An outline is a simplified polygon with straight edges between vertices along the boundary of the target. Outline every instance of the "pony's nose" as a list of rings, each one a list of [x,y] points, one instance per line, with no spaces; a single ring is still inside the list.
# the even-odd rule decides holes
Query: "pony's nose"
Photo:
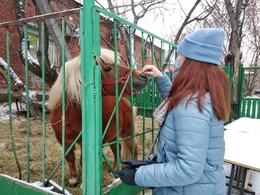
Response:
[[[143,79],[147,79],[147,76],[143,74],[140,74],[140,77]]]

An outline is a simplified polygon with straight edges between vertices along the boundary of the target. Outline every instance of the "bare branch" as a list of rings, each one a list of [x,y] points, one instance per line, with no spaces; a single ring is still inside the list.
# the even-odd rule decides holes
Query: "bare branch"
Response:
[[[25,88],[23,83],[16,74],[10,66],[10,78],[11,90],[14,92],[21,93],[25,91]],[[4,60],[4,59],[0,57],[0,75],[3,77],[6,82],[7,84],[8,82],[8,65]]]
[[[175,38],[174,42],[176,45],[180,37],[185,26],[187,25],[190,18],[192,14],[201,1],[202,0],[197,0],[194,4],[190,11],[188,13],[179,30],[178,31],[178,32]]]

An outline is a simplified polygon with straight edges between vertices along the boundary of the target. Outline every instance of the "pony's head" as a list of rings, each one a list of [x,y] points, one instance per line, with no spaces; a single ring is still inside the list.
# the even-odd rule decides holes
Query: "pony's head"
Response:
[[[107,49],[101,49],[101,55],[96,57],[97,64],[101,66],[102,78],[102,89],[103,95],[115,95],[115,84],[118,83],[118,92],[120,93],[122,90],[126,82],[127,82],[125,89],[123,93],[123,96],[128,96],[131,94],[130,87],[130,79],[127,78],[130,76],[130,68],[123,64],[121,60],[118,60],[115,64],[114,57],[114,51]],[[132,70],[133,92],[134,93],[141,91],[142,91],[147,84],[148,80],[147,76],[146,76],[136,69]],[[118,73],[118,80],[115,80],[115,71],[117,67]],[[120,59],[118,55],[116,59]]]
[[[118,83],[118,92],[121,93],[127,80],[128,80],[127,84],[123,93],[123,96],[129,96],[131,92],[130,91],[130,86],[131,82],[128,78],[130,74],[130,68],[123,64],[122,64],[120,59],[116,64],[114,61],[114,51],[101,48],[101,55],[96,57],[97,64],[101,66],[102,78],[102,89],[103,95],[115,95],[115,83]],[[81,104],[81,67],[80,69],[81,61],[79,56],[65,63],[66,95],[67,101],[74,102]],[[55,108],[61,102],[62,86],[62,70],[60,73],[54,84],[50,90],[48,104],[48,108],[51,110]],[[148,83],[148,78],[139,71],[134,69],[132,72],[133,89],[133,93],[135,93],[143,90]],[[117,67],[118,73],[118,79],[119,80],[115,81],[115,71]]]

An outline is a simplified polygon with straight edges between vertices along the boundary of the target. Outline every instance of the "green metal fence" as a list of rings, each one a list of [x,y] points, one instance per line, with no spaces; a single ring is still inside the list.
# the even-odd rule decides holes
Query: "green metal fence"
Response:
[[[230,95],[230,102],[232,102],[232,101],[233,97],[233,75],[234,77],[233,72],[233,65],[232,67],[229,61],[226,65],[226,66],[223,67],[223,69],[226,73],[229,81]],[[227,121],[226,120],[226,124],[230,123],[232,121],[232,117],[231,114],[230,114]],[[231,107],[232,105],[232,103],[231,103]]]
[[[5,55],[8,73],[9,117],[9,127],[8,132],[13,155],[13,160],[18,171],[18,175],[5,172],[0,172],[11,176],[0,175],[1,194],[19,194],[22,190],[23,194],[67,194],[67,190],[73,194],[84,194],[88,195],[101,194],[144,194],[143,188],[137,186],[133,187],[120,183],[119,179],[112,181],[117,177],[112,167],[108,149],[110,145],[116,144],[118,156],[120,143],[127,139],[132,139],[139,143],[139,159],[143,159],[151,144],[158,129],[158,125],[152,116],[153,111],[162,101],[160,95],[153,78],[149,78],[149,82],[146,88],[136,95],[132,93],[128,98],[132,105],[137,107],[137,116],[132,124],[133,131],[131,136],[123,139],[119,138],[119,122],[118,103],[123,94],[116,93],[116,100],[115,109],[117,138],[115,142],[102,144],[103,134],[108,127],[102,127],[102,100],[100,67],[96,65],[96,57],[100,55],[101,46],[109,47],[114,50],[116,62],[118,50],[124,51],[120,45],[118,34],[118,27],[122,25],[129,45],[129,53],[123,52],[123,57],[134,56],[127,61],[132,71],[136,67],[140,69],[147,63],[156,65],[162,72],[166,65],[169,71],[175,58],[175,50],[177,46],[101,8],[94,6],[94,2],[85,2],[82,9],[77,9],[56,13],[0,24],[0,30],[4,29],[4,33],[6,37],[6,51]],[[66,17],[72,14],[80,15],[80,45],[82,66],[81,67],[82,97],[82,132],[77,139],[82,135],[82,152],[83,156],[82,169],[82,187],[71,188],[67,186],[68,171],[66,167],[65,155],[69,152],[64,149],[65,142],[63,140],[63,147],[56,147],[61,149],[59,160],[50,166],[49,162],[55,151],[48,151],[46,143],[51,129],[45,106],[42,107],[42,114],[40,127],[41,131],[40,135],[37,139],[37,149],[33,143],[31,124],[33,120],[30,116],[30,109],[32,105],[30,99],[30,92],[28,44],[28,23],[40,21],[41,29],[41,49],[43,53],[41,60],[41,65],[46,63],[44,52],[45,43],[44,39],[45,33],[44,29],[45,25],[44,20],[48,18],[55,18],[61,21],[62,42],[61,67],[63,71],[62,115],[63,133],[63,138],[66,132],[65,123],[66,98],[65,93],[65,27]],[[24,30],[24,59],[26,112],[26,119],[23,126],[26,138],[23,145],[25,157],[20,156],[21,153],[17,150],[17,130],[13,131],[14,125],[12,110],[12,91],[11,80],[13,75],[11,69],[14,59],[10,54],[11,36],[10,27],[21,25]],[[238,116],[245,116],[255,118],[260,118],[259,105],[259,98],[243,98],[245,72],[248,68],[240,66]],[[108,20],[112,27],[113,43],[108,46],[102,39],[100,20]],[[43,186],[47,185],[46,180],[55,180],[62,189],[55,192],[51,191],[47,192],[30,184],[36,181],[41,181]],[[46,104],[47,91],[45,83],[46,70],[45,66],[41,66],[42,76],[41,96],[42,105]],[[232,92],[233,74],[232,68],[229,63],[224,69],[229,77],[231,93]],[[38,150],[40,161],[37,165],[39,169],[35,170],[35,159],[32,155],[32,150]],[[171,79],[174,72],[168,71],[168,75]],[[40,176],[35,176],[35,172],[41,172]],[[119,168],[119,159],[117,159],[117,168]],[[135,36],[131,35],[134,30],[136,32]],[[132,118],[134,119],[133,108],[132,106]],[[132,81],[132,73],[128,79]],[[255,71],[260,68],[255,66]],[[115,80],[118,77],[116,73]],[[54,176],[59,174],[58,178]]]
[[[72,15],[79,14],[79,9],[74,9],[69,11],[50,14],[23,19],[16,21],[7,22],[0,24],[0,30],[6,35],[5,50],[5,56],[0,56],[6,59],[7,79],[8,86],[9,124],[9,129],[0,129],[9,133],[10,142],[4,141],[2,142],[8,146],[10,143],[14,157],[13,161],[16,163],[18,177],[16,173],[10,172],[6,169],[0,172],[0,180],[1,190],[0,194],[65,194],[65,179],[66,175],[65,166],[65,152],[64,147],[65,143],[63,143],[63,149],[60,162],[55,162],[58,168],[59,164],[62,164],[62,173],[60,177],[61,180],[57,181],[58,185],[54,186],[52,192],[41,187],[47,187],[46,180],[51,179],[56,170],[54,166],[48,167],[48,163],[47,156],[52,158],[46,148],[46,142],[47,126],[50,127],[50,123],[47,119],[46,106],[46,96],[47,98],[45,79],[46,74],[45,43],[45,19],[56,18],[61,19],[61,29],[62,35],[61,40],[62,44],[61,63],[61,67],[64,68],[65,60],[65,17]],[[38,102],[34,102],[32,98],[33,90],[30,89],[30,72],[29,63],[32,63],[33,58],[30,55],[29,49],[28,26],[31,22],[38,23],[40,29],[39,36],[40,47],[38,49],[41,53],[41,59],[39,62],[34,61],[35,65],[38,65],[41,72],[41,78],[37,78],[41,81],[41,97],[39,97]],[[11,56],[11,48],[17,47],[16,51],[23,50],[22,54],[24,54],[24,75],[17,75],[25,78],[23,79],[24,87],[19,89],[24,91],[23,96],[26,114],[25,115],[25,121],[20,121],[23,127],[14,131],[15,122],[13,112],[14,107],[12,106],[13,100],[13,95],[15,95],[15,85],[19,85],[22,83],[17,83],[18,79],[10,67],[15,67],[17,60],[15,56]],[[31,128],[31,124],[35,119],[30,116],[32,113],[32,107],[37,104],[42,105],[41,110],[42,117],[38,120],[42,122],[38,125],[39,135],[35,138],[33,135],[33,129]],[[19,27],[23,30],[23,39],[21,46],[12,44],[15,38],[19,36],[15,29]],[[3,152],[3,161],[6,167],[11,169],[13,165],[6,158]],[[65,103],[65,84],[63,84],[62,104],[63,104],[63,115],[64,117]],[[32,183],[37,181],[42,182],[42,184],[34,185]],[[36,158],[32,153],[33,151],[38,154]],[[6,136],[0,138],[6,141]],[[63,189],[57,189],[60,185]],[[25,134],[20,135],[18,134],[25,132]],[[63,130],[65,133],[65,129],[63,126]],[[18,148],[22,147],[22,151]],[[15,83],[14,86],[11,81]],[[34,164],[38,161],[37,165]]]
[[[260,68],[259,66],[253,67],[244,67],[243,64],[240,64],[239,68],[239,72],[238,93],[238,102],[237,118],[243,117],[256,118],[260,119],[260,97],[255,95],[255,97],[253,91],[255,90],[250,90],[249,94],[245,89],[245,85],[249,86],[251,82],[251,89],[255,89],[260,88],[260,83],[258,79],[260,74]]]
[[[116,144],[119,157],[119,145],[122,141],[117,132],[117,139],[115,143],[107,143],[102,145],[102,130],[106,128],[101,125],[102,116],[101,85],[100,67],[96,65],[95,57],[100,55],[101,39],[100,18],[104,17],[112,22],[112,29],[114,37],[113,46],[116,55],[118,48],[117,26],[122,23],[127,31],[128,40],[130,47],[130,53],[125,53],[125,59],[129,54],[135,57],[130,59],[128,64],[132,69],[138,65],[141,69],[146,63],[155,64],[162,70],[164,66],[172,66],[171,60],[175,58],[175,45],[101,8],[94,6],[93,2],[85,2],[83,9],[75,9],[57,13],[50,14],[23,19],[19,21],[8,22],[0,24],[0,28],[6,36],[6,50],[5,57],[7,62],[8,80],[9,129],[5,129],[9,133],[9,137],[12,150],[18,173],[9,173],[5,171],[0,171],[0,183],[2,191],[0,194],[64,194],[68,193],[66,189],[73,194],[128,194],[139,193],[143,189],[140,187],[129,187],[117,181],[109,185],[116,176],[110,161],[107,156],[106,148],[112,144]],[[82,151],[83,155],[82,180],[82,188],[77,187],[77,191],[67,186],[68,171],[66,167],[65,155],[69,152],[65,150],[65,141],[63,141],[63,147],[58,146],[56,149],[62,148],[59,160],[55,162],[55,166],[48,164],[53,157],[55,151],[48,151],[46,142],[51,131],[48,115],[45,107],[47,99],[46,85],[45,48],[45,25],[44,20],[54,18],[60,21],[62,34],[61,39],[62,44],[61,61],[61,69],[63,70],[62,101],[62,114],[63,138],[66,132],[65,125],[66,96],[65,93],[65,38],[66,18],[71,14],[80,14],[80,34],[81,62],[86,66],[81,66],[82,80]],[[25,97],[26,113],[24,125],[21,129],[25,131],[25,139],[24,143],[17,142],[17,131],[13,132],[14,123],[12,111],[12,97],[13,89],[11,83],[13,76],[11,68],[14,62],[14,58],[10,54],[13,47],[11,44],[13,35],[9,36],[14,32],[10,28],[17,28],[17,26],[23,27],[24,42],[24,67]],[[152,112],[162,101],[154,82],[153,78],[149,78],[149,83],[145,90],[135,96],[133,92],[128,99],[133,105],[138,107],[138,116],[139,124],[137,133],[125,139],[134,139],[140,141],[139,154],[140,159],[144,158],[149,146],[153,140],[158,126],[151,116]],[[31,22],[37,22],[41,26],[40,38],[42,57],[39,63],[41,66],[41,100],[42,108],[39,128],[41,129],[36,144],[32,141],[36,138],[32,137],[34,129],[31,128],[31,124],[34,119],[30,117],[32,104],[30,95],[32,91],[30,88],[30,72],[29,65],[30,61],[28,39],[28,24]],[[47,191],[30,184],[33,182],[38,181],[42,182],[42,186],[51,185],[45,181],[55,180],[62,189],[55,188],[56,192],[52,191]],[[130,33],[134,31],[138,32],[141,47],[134,47],[137,41]],[[115,115],[118,121],[118,113],[117,104],[121,97],[120,93],[116,95]],[[146,50],[148,47],[151,52],[149,58],[150,62],[147,62]],[[16,147],[20,144],[23,149],[23,157]],[[104,180],[105,173],[112,175],[109,181]],[[37,151],[38,156],[34,157],[31,151]],[[35,158],[41,161],[35,166]],[[172,78],[172,72],[166,73]],[[116,165],[119,169],[119,158]],[[59,173],[58,179],[54,177]],[[132,129],[136,125],[134,121]],[[130,80],[132,80],[132,75],[130,74]]]
[[[121,25],[126,29],[130,48],[130,52],[125,54],[127,56],[134,56],[135,59],[130,58],[129,65],[132,68],[136,67],[138,63],[142,67],[146,64],[145,53],[145,48],[149,47],[151,51],[150,63],[158,66],[162,71],[163,65],[170,66],[170,59],[175,59],[175,53],[176,45],[169,42],[121,18],[116,15],[94,5],[93,10],[93,39],[86,45],[93,45],[94,54],[98,55],[98,52],[101,45],[100,34],[100,20],[101,16],[108,18],[113,24],[112,34],[114,35],[113,42],[114,50],[117,51],[118,43],[118,37],[116,37],[118,29],[117,26]],[[138,113],[141,119],[141,127],[131,139],[141,140],[141,144],[139,148],[139,158],[144,158],[147,151],[148,147],[154,138],[154,131],[158,130],[158,126],[152,117],[149,127],[146,126],[147,116],[150,116],[154,109],[160,104],[162,100],[152,78],[151,77],[149,83],[144,91],[134,96],[132,93],[128,99],[132,102],[132,105],[138,106]],[[142,190],[142,188],[138,186],[132,187],[114,182],[110,187],[100,184],[102,187],[101,191],[93,191],[89,194],[136,194]],[[134,31],[141,37],[141,47],[131,49],[135,44],[136,40],[133,40],[133,35],[130,33]],[[103,179],[97,177],[96,180],[86,182],[88,186],[93,186]],[[111,172],[115,173],[111,168],[105,154],[103,153],[104,159],[109,166]],[[90,166],[89,174],[94,174],[93,170],[93,166]],[[107,144],[103,145],[103,149],[112,144],[111,142]],[[117,144],[122,141],[121,139],[117,139]],[[171,77],[173,73],[169,72],[169,76]],[[148,140],[149,135],[152,139]],[[102,91],[97,89],[96,92]],[[119,100],[120,96],[116,95]],[[130,43],[134,42],[134,44]]]

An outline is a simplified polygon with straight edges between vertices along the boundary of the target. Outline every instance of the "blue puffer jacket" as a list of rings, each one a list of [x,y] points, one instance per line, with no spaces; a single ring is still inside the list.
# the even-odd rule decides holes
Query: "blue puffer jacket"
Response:
[[[224,132],[224,126],[223,121],[219,121],[214,113],[211,103],[210,95],[206,93],[205,100],[206,102],[203,108],[203,113],[200,113],[197,106],[197,100],[191,100],[186,108],[186,101],[182,101],[178,106],[173,108],[168,114],[161,129],[158,140],[158,152],[157,161],[162,163],[143,166],[138,169],[135,176],[135,181],[137,185],[149,187],[155,187],[155,195],[226,195],[226,182],[224,169],[222,168],[225,149]],[[163,98],[166,98],[172,84],[166,74],[156,79],[155,80]]]

